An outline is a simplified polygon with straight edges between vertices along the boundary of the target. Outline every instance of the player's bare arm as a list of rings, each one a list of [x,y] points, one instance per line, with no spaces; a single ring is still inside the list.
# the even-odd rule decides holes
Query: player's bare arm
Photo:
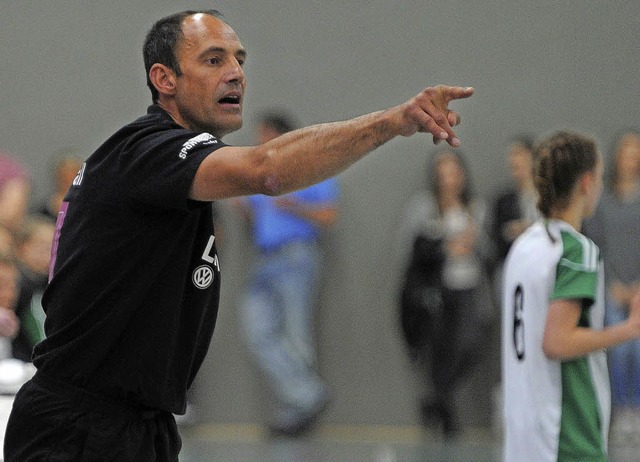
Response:
[[[640,296],[636,296],[633,301],[629,318],[625,321],[599,330],[577,326],[581,310],[581,302],[576,300],[557,300],[551,303],[548,313],[543,340],[543,351],[548,358],[558,360],[565,360],[580,357],[597,350],[611,347],[625,342],[640,336]]]
[[[341,172],[375,148],[398,136],[410,136],[418,132],[431,132],[435,142],[443,140],[456,147],[460,142],[452,128],[460,122],[459,115],[447,107],[452,100],[470,97],[474,92],[473,88],[438,86],[428,88],[410,100],[398,106],[345,121],[315,125],[290,132],[260,146],[246,147],[223,147],[205,159],[198,170],[192,186],[191,197],[198,200],[213,200],[241,195],[256,194],[278,195],[312,185]]]

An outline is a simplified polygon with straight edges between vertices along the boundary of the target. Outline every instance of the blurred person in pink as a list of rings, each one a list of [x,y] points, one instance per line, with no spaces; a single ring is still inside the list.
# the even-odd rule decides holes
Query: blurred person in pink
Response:
[[[24,219],[29,203],[31,190],[30,185],[30,176],[27,169],[13,156],[5,152],[0,151],[0,224],[15,233],[20,227]]]
[[[11,346],[10,339],[14,338],[18,333],[20,324],[14,310],[18,295],[18,283],[19,273],[14,259],[8,254],[0,252],[0,360],[11,357]]]

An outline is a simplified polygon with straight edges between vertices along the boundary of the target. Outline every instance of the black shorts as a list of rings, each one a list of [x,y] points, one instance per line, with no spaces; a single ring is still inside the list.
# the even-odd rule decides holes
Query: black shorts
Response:
[[[7,426],[4,445],[4,462],[52,461],[100,461],[137,462],[156,461],[177,462],[181,441],[173,415],[169,412],[144,410],[126,403],[118,402],[82,389],[58,382],[38,372],[34,378],[23,386],[16,396]]]

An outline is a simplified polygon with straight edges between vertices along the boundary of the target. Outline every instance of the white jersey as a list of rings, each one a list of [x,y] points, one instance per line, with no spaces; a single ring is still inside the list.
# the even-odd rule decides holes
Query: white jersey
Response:
[[[552,300],[565,299],[583,300],[583,307],[578,325],[602,330],[604,315],[604,286],[603,267],[597,246],[565,222],[557,220],[541,220],[530,227],[514,244],[506,260],[503,285],[502,360],[505,429],[504,448],[504,462],[607,461],[607,437],[610,413],[610,394],[605,351],[601,350],[577,359],[562,361],[548,359],[542,349],[543,337],[549,304]]]

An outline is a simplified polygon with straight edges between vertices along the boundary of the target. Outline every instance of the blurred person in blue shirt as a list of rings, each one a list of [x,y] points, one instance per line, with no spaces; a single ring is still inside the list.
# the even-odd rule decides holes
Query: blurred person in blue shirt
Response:
[[[241,307],[243,332],[250,352],[258,367],[267,377],[275,395],[274,414],[269,426],[273,435],[296,436],[306,431],[329,401],[329,388],[319,376],[316,366],[316,351],[314,329],[314,311],[322,267],[322,252],[319,239],[323,231],[331,227],[337,220],[338,183],[334,177],[308,188],[278,197],[259,195],[249,196],[239,203],[252,225],[252,236],[257,249],[257,255]],[[287,113],[267,112],[259,118],[257,129],[257,141],[261,144],[296,128],[292,119]]]

